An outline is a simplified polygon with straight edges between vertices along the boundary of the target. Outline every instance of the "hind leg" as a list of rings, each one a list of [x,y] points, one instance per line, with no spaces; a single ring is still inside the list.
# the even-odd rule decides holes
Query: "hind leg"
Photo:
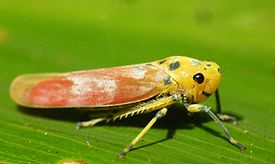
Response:
[[[98,118],[87,121],[82,122],[78,122],[76,125],[76,129],[81,129],[79,128],[93,126],[98,123],[104,121],[108,119],[105,117],[100,117],[102,118]]]

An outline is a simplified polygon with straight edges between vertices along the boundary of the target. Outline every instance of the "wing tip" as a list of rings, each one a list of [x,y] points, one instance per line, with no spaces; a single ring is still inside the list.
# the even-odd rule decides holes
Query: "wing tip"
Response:
[[[9,89],[9,93],[12,100],[17,104],[23,106],[28,106],[27,99],[27,93],[25,89],[26,88],[24,83],[26,75],[22,75],[17,77],[12,81],[12,82]]]
[[[11,82],[9,90],[9,94],[12,100],[17,104],[21,106],[28,107],[36,107],[32,105],[31,105],[28,100],[29,94],[32,88],[40,82],[49,78],[54,77],[55,74],[27,74],[23,75],[20,75],[18,76]]]

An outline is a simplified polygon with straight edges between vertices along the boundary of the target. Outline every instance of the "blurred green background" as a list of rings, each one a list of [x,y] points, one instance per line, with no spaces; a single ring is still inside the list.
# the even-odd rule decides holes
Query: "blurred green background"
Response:
[[[65,160],[83,160],[89,163],[265,163],[275,163],[275,109],[274,97],[275,89],[275,66],[274,62],[275,46],[275,1],[270,0],[196,1],[150,1],[140,0],[64,1],[0,1],[0,126],[0,163],[53,163]],[[225,125],[236,139],[247,146],[247,150],[242,153],[235,147],[227,142],[222,132],[215,123],[204,115],[190,116],[190,117],[178,115],[171,110],[167,117],[155,125],[138,145],[138,149],[130,152],[124,161],[118,161],[117,155],[137,134],[149,120],[150,116],[139,116],[109,124],[103,124],[90,128],[75,130],[75,123],[78,117],[74,117],[75,112],[69,114],[74,119],[62,119],[68,114],[53,110],[52,115],[60,115],[50,117],[46,114],[35,116],[26,109],[20,109],[9,97],[9,86],[12,80],[18,75],[27,73],[48,72],[61,72],[142,63],[164,58],[172,55],[184,55],[204,60],[211,60],[216,62],[222,67],[223,75],[220,91],[223,110],[240,118],[237,126],[226,122]],[[215,107],[214,97],[204,103]],[[166,139],[166,135],[173,131],[174,138]]]

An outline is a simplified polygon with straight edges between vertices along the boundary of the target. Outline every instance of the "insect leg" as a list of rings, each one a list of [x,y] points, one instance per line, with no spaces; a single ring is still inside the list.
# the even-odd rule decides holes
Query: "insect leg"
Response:
[[[240,143],[234,139],[233,138],[230,134],[226,128],[219,119],[210,109],[211,108],[204,105],[198,104],[193,104],[187,107],[188,111],[193,112],[200,112],[202,111],[207,113],[221,128],[226,135],[227,138],[230,142],[232,144],[238,147],[239,147],[240,150],[243,151],[245,150],[245,146],[244,146]]]
[[[90,121],[81,122],[77,123],[76,128],[78,129],[82,127],[85,127],[92,126],[102,121],[107,121],[107,122],[111,120],[115,121],[116,119],[120,119],[128,117],[130,114],[131,116],[135,114],[151,112],[151,111],[158,110],[167,106],[173,104],[178,101],[180,101],[182,97],[180,95],[176,94],[173,95],[168,97],[160,98],[155,101],[146,103],[140,106],[138,106],[131,108],[128,110],[122,110],[113,115],[106,117],[102,116],[98,118],[90,120]]]
[[[99,122],[106,120],[108,119],[105,117],[100,117],[102,118],[98,118],[87,121],[82,122],[78,122],[76,125],[76,129],[80,129],[81,127],[85,127],[92,126],[98,123]]]
[[[167,111],[167,108],[164,108],[162,109],[156,113],[156,114],[146,126],[137,136],[126,148],[121,151],[119,155],[119,159],[124,159],[126,154],[131,150],[133,146],[137,144],[145,134],[153,125],[156,121],[166,115]]]
[[[221,106],[219,93],[218,88],[215,93],[216,103],[217,116],[220,120],[224,121],[228,121],[234,123],[232,124],[236,124],[237,123],[237,119],[234,117],[227,114],[223,114],[221,110]]]
[[[147,113],[154,111],[159,110],[165,107],[173,104],[179,101],[181,101],[182,97],[180,96],[182,95],[174,94],[171,96],[165,97],[143,103],[131,108],[128,110],[122,110],[118,112],[109,119],[106,121],[110,120],[114,120],[115,121],[117,119],[127,118],[128,116],[132,116],[136,114]]]

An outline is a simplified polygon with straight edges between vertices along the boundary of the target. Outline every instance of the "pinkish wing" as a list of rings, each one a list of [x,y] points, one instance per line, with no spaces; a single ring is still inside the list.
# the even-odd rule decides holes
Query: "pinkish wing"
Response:
[[[165,89],[164,80],[166,75],[153,66],[145,64],[139,65],[118,67],[103,69],[74,72],[66,74],[48,74],[48,76],[41,74],[35,78],[34,75],[29,75],[28,79],[33,79],[34,80],[27,85],[21,83],[22,87],[26,86],[28,87],[22,88],[18,87],[21,81],[27,81],[23,77],[11,87],[11,92],[13,99],[21,105],[32,107],[48,107],[52,108],[63,107],[95,107],[114,106],[134,103],[148,99],[160,93]],[[12,94],[12,88],[19,89]]]

